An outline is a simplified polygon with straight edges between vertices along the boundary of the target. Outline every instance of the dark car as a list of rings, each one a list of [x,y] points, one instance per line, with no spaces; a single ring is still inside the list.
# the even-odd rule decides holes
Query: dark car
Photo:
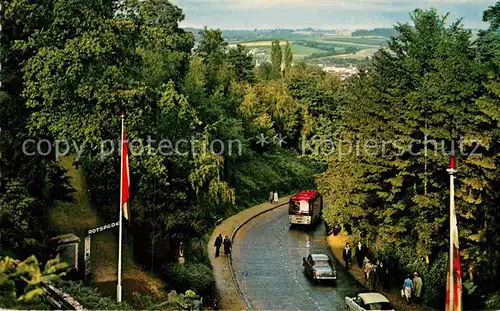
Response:
[[[317,281],[327,281],[336,282],[337,278],[337,274],[330,257],[324,254],[310,254],[307,258],[303,258],[303,262],[304,270],[305,274],[312,280]]]

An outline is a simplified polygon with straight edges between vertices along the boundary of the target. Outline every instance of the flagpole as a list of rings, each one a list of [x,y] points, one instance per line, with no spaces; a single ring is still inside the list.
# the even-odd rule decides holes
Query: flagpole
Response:
[[[453,243],[454,239],[454,231],[455,227],[454,218],[455,209],[454,196],[454,180],[455,178],[454,173],[456,172],[455,165],[455,161],[454,156],[450,156],[450,167],[446,170],[449,174],[450,178],[450,227],[449,250],[449,266],[450,264],[449,273],[449,293],[448,291],[449,298],[448,311],[454,310],[454,297],[455,293],[454,286],[454,276],[453,257],[454,247]]]
[[[120,196],[119,200],[120,204],[119,209],[119,234],[118,257],[118,271],[117,292],[117,302],[122,302],[122,220],[123,216],[122,195],[123,189],[122,185],[123,181],[123,144],[124,122],[124,115],[122,112],[121,119],[121,128],[120,151],[120,156],[121,160],[120,171]]]

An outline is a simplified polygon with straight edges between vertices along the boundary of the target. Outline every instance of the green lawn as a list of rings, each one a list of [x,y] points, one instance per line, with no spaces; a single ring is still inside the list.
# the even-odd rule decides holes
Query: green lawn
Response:
[[[331,45],[335,47],[337,51],[341,51],[348,47],[354,47],[360,49],[359,51],[354,54],[340,54],[338,55],[315,58],[315,61],[318,60],[330,58],[335,58],[354,59],[358,60],[373,56],[374,53],[381,47],[385,45],[387,38],[377,37],[361,37],[339,36],[323,38],[315,42]],[[294,58],[299,60],[304,58],[313,54],[326,54],[327,51],[316,48],[301,45],[293,41],[289,41],[291,45]],[[265,51],[269,56],[271,49],[272,41],[250,41],[246,42],[238,42],[245,46],[248,50],[256,48]],[[283,46],[286,41],[281,40],[279,45]]]

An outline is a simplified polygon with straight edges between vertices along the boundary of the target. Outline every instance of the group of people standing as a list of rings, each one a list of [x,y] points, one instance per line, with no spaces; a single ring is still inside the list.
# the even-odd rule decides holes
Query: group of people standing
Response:
[[[219,257],[219,255],[220,249],[223,244],[224,248],[224,254],[226,257],[230,255],[231,249],[232,248],[231,241],[227,235],[226,235],[224,239],[223,239],[221,234],[219,234],[216,239],[214,245],[216,249],[215,252],[215,257]]]
[[[391,270],[389,262],[380,260],[373,260],[373,263],[369,258],[368,249],[359,241],[355,249],[355,256],[358,267],[363,269],[367,286],[375,291],[379,285],[384,291],[388,292],[390,289],[390,284],[392,280]],[[417,302],[421,300],[422,288],[423,282],[418,272],[413,272],[413,280],[409,274],[403,283],[402,296],[406,299],[409,304],[412,299],[412,295]],[[349,243],[346,243],[342,253],[342,257],[345,263],[345,268],[349,270],[353,256]]]
[[[276,203],[274,204],[278,203],[278,192],[276,191],[271,191],[269,194],[269,203]]]
[[[368,251],[366,247],[359,241],[355,249],[356,262],[359,268],[363,269],[365,276],[366,284],[375,291],[378,285],[382,286],[384,291],[388,291],[390,288],[391,277],[389,265],[380,260],[376,260],[373,264],[368,257]],[[353,257],[351,248],[347,242],[342,255],[345,265],[346,269],[349,269]]]

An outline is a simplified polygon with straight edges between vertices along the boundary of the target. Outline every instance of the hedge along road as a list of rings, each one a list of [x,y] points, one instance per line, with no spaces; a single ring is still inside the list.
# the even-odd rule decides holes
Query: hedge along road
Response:
[[[324,225],[320,224],[310,229],[290,228],[288,221],[288,209],[284,206],[263,214],[253,219],[240,229],[236,235],[233,243],[232,262],[239,285],[244,295],[250,302],[254,309],[263,310],[345,310],[344,296],[352,296],[366,290],[333,259],[337,274],[337,285],[318,285],[313,283],[303,274],[302,259],[312,253],[323,253],[333,257],[327,243]]]

